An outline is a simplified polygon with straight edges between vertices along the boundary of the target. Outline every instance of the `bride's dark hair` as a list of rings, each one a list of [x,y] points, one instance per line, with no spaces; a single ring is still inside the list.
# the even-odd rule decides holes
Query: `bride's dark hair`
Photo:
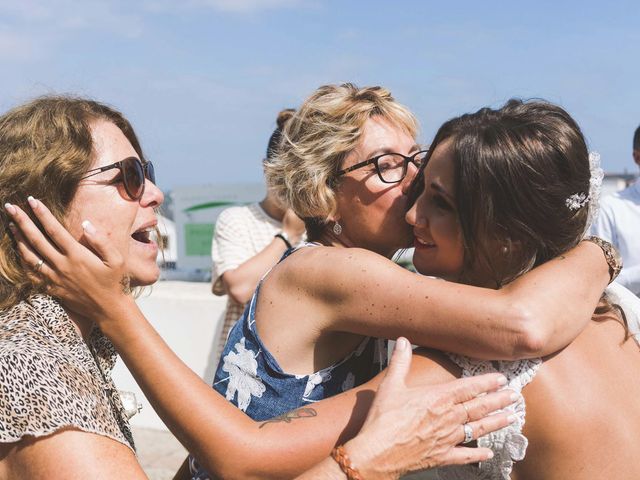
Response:
[[[567,208],[567,198],[575,194],[589,194],[590,167],[588,149],[580,128],[567,112],[558,106],[542,101],[524,101],[512,99],[499,109],[484,108],[476,112],[452,119],[442,125],[430,147],[430,155],[443,141],[450,140],[455,169],[456,207],[462,232],[465,251],[464,271],[468,272],[478,260],[488,266],[497,287],[509,282],[526,271],[559,255],[577,245],[585,230],[588,217],[588,204],[576,209]],[[498,256],[494,245],[500,245]],[[415,185],[422,185],[424,181],[418,180]]]
[[[424,186],[423,170],[438,144],[448,141],[453,155],[457,213],[464,243],[464,265],[460,281],[473,284],[472,273],[473,267],[482,264],[490,273],[497,289],[536,266],[561,255],[578,244],[584,235],[589,217],[589,203],[585,201],[571,208],[568,198],[583,194],[589,196],[591,175],[588,148],[579,126],[565,110],[558,106],[541,100],[529,101],[512,99],[499,109],[484,108],[476,112],[451,119],[440,127],[431,145],[430,150],[413,185],[412,197],[414,202]],[[626,329],[625,341],[629,336],[625,315],[619,307],[608,302],[604,296],[595,314],[609,314],[617,310]]]

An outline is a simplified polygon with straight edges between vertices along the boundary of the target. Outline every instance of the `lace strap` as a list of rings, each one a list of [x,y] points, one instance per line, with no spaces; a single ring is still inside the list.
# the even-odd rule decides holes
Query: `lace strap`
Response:
[[[528,444],[527,438],[521,433],[525,422],[526,408],[524,399],[522,395],[518,401],[503,410],[516,415],[517,419],[514,423],[500,430],[489,434],[478,439],[478,446],[490,448],[494,451],[494,457],[486,462],[482,462],[471,476],[469,471],[458,477],[456,473],[449,474],[443,471],[440,475],[442,479],[467,478],[473,478],[503,480],[509,480],[513,467],[513,463],[524,458]],[[520,394],[525,386],[531,382],[542,364],[542,360],[538,358],[515,361],[486,361],[474,359],[460,355],[448,353],[449,358],[462,369],[462,378],[480,375],[487,373],[502,373],[507,378],[508,382],[504,388],[509,388]]]

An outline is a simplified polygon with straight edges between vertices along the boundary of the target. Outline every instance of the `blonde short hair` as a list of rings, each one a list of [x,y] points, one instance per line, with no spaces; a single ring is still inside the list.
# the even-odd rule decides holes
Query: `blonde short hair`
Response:
[[[2,201],[18,205],[31,216],[31,210],[27,204],[27,196],[32,195],[45,203],[57,219],[63,222],[67,211],[75,195],[79,182],[94,160],[95,152],[91,131],[91,122],[102,119],[115,124],[123,133],[143,162],[144,156],[134,130],[122,114],[109,106],[90,100],[68,96],[46,96],[17,107],[0,116],[0,197]],[[8,229],[10,218],[4,210],[0,208],[0,310],[8,308],[36,293],[47,291],[45,284],[34,279],[30,274],[34,272],[22,263]]]
[[[311,240],[317,235],[329,218],[336,213],[337,207],[335,192],[338,185],[338,173],[346,156],[358,146],[365,122],[371,117],[379,116],[398,126],[415,138],[418,130],[417,120],[406,107],[396,102],[389,91],[379,86],[360,88],[350,83],[321,86],[306,100],[285,126],[278,153],[271,163],[265,166],[265,173],[268,185],[285,205],[289,206],[305,221]]]

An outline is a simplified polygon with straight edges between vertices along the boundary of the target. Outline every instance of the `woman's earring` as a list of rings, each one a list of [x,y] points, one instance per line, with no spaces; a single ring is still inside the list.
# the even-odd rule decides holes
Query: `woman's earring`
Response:
[[[505,256],[508,252],[508,248],[507,246],[503,246],[502,248],[502,252]]]
[[[333,233],[336,235],[340,235],[342,232],[342,226],[336,221],[333,226]]]

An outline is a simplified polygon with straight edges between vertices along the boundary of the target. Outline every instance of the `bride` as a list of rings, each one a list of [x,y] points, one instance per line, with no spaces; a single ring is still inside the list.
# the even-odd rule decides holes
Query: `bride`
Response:
[[[549,103],[510,101],[499,110],[486,109],[450,120],[440,127],[416,184],[419,196],[406,216],[415,234],[414,266],[422,273],[473,285],[500,288],[528,270],[562,254],[580,241],[596,209],[601,171],[589,157],[583,135],[574,120],[562,109]],[[638,333],[639,300],[621,286],[610,286],[586,329],[567,347],[548,357],[514,361],[483,361],[449,353],[446,358],[431,352],[414,363],[413,375],[439,382],[456,377],[499,371],[507,376],[511,388],[522,393],[525,399],[512,409],[519,418],[513,425],[479,439],[477,444],[494,449],[494,458],[477,466],[440,470],[440,478],[544,480],[612,478],[619,479],[640,479],[640,467],[635,446],[640,428],[640,409],[637,403],[640,392],[640,352],[630,333]]]

